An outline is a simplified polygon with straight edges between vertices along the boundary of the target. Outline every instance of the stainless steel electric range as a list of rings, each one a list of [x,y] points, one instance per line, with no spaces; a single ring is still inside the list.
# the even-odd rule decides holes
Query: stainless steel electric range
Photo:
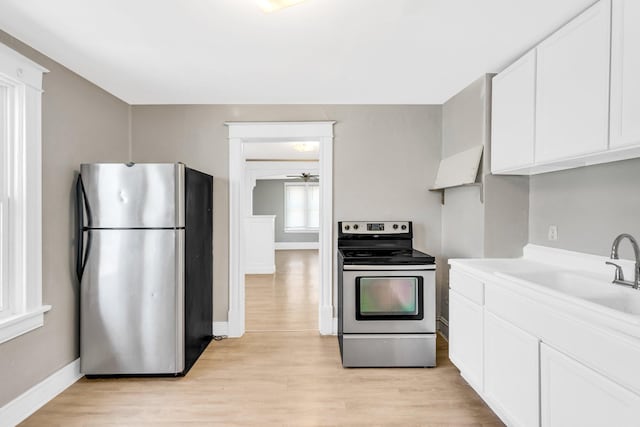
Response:
[[[343,367],[432,367],[436,365],[435,257],[413,249],[412,221],[364,222],[342,222],[338,223],[339,232],[338,237],[338,333]]]

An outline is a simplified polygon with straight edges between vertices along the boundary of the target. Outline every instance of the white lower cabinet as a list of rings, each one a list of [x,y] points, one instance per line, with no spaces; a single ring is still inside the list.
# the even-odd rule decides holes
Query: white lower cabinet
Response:
[[[539,378],[538,374],[539,362],[539,340],[534,336],[518,328],[485,310],[484,317],[484,392],[489,404],[508,425],[521,426],[539,426]]]
[[[540,368],[541,394],[541,426],[546,427],[559,427],[572,426],[589,427],[614,426],[619,427],[640,425],[640,397],[569,357],[545,344],[541,344],[541,364]],[[615,364],[615,359],[610,362]]]
[[[248,274],[273,274],[275,271],[275,215],[253,215],[245,218],[244,226],[246,236],[250,236],[250,244],[245,244],[245,272]]]
[[[593,324],[581,317],[574,317],[561,308],[555,300],[549,301],[547,296],[500,278],[489,278],[482,270],[476,275],[470,269],[460,270],[453,266],[450,276],[450,357],[463,376],[503,421],[508,426],[576,427],[627,426],[640,426],[640,359],[634,356],[640,354],[640,341],[636,335],[628,335]]]
[[[449,330],[449,355],[451,360],[460,370],[462,375],[475,390],[481,393],[483,381],[482,377],[483,367],[483,309],[481,305],[475,303],[454,291],[450,289],[449,300],[449,323],[456,326]]]

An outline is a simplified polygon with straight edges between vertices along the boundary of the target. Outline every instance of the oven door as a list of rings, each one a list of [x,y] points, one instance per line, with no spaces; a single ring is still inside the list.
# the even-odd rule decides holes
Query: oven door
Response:
[[[430,266],[432,270],[382,270],[380,265],[367,271],[361,266],[353,266],[345,265],[343,273],[343,296],[342,300],[343,328],[344,333],[435,333],[435,266]]]

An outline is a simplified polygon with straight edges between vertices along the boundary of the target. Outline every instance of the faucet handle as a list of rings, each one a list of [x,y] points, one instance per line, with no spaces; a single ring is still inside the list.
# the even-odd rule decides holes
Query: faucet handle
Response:
[[[624,274],[621,266],[613,262],[607,261],[606,260],[605,264],[614,266],[616,269],[614,275],[614,282],[617,281],[623,281],[624,279]]]

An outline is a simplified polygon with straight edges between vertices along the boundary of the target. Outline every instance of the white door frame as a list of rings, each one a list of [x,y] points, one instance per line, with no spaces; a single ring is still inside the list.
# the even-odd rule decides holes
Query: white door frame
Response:
[[[322,121],[320,122],[227,122],[229,134],[229,292],[228,333],[229,337],[241,337],[245,331],[245,283],[244,279],[245,269],[243,255],[243,229],[242,224],[248,207],[246,197],[246,164],[243,154],[243,143],[302,141],[319,141],[320,207],[321,216],[319,230],[320,282],[318,320],[320,334],[326,335],[335,334],[334,328],[332,296],[333,238],[332,232],[333,228],[332,182],[333,170],[333,125],[336,121]]]

